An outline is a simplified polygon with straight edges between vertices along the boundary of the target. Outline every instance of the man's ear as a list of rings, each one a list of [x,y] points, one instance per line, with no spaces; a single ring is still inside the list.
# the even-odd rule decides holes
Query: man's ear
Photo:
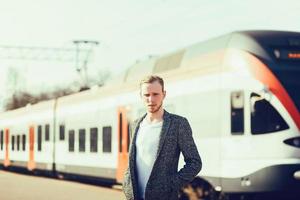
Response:
[[[166,90],[163,91],[164,97],[165,99],[166,96]]]

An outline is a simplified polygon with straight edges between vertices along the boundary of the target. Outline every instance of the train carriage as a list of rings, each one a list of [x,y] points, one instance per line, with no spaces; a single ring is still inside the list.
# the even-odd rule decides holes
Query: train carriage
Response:
[[[12,111],[0,114],[0,144],[4,146],[12,144],[12,136],[6,134],[14,129],[24,133],[28,144],[31,137],[40,138],[34,146],[34,159],[31,159],[29,151],[27,157],[18,152],[11,153],[10,147],[0,151],[0,158],[4,166],[12,165],[11,159],[8,155],[15,156],[14,161],[27,158],[27,168],[31,170],[44,169],[31,164],[36,162],[48,163],[53,173],[100,179],[114,183],[122,183],[123,174],[128,162],[129,138],[129,128],[131,123],[145,112],[139,97],[139,79],[146,75],[157,74],[163,77],[166,82],[167,97],[164,103],[166,110],[187,117],[193,130],[193,136],[203,161],[203,168],[198,177],[204,183],[210,186],[209,190],[220,191],[230,197],[237,195],[272,194],[288,195],[296,198],[300,198],[300,80],[300,33],[279,31],[242,31],[232,33],[187,47],[176,52],[158,57],[152,57],[145,61],[136,63],[114,82],[108,82],[106,86],[59,98],[45,103],[48,109],[38,109],[39,104],[26,107],[27,111],[16,115],[11,115]],[[39,126],[46,127],[48,123],[50,132],[50,141],[44,143],[44,136],[40,137]],[[48,152],[44,154],[44,161],[38,154],[39,143],[43,143],[42,149]],[[185,163],[181,156],[180,167]],[[10,120],[15,123],[4,124]],[[34,130],[30,129],[33,124]]]

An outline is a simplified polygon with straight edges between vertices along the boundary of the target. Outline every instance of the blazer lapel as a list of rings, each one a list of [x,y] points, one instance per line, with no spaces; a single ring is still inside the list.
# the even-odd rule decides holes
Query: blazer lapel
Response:
[[[130,166],[135,166],[136,150],[136,142],[137,134],[140,124],[142,121],[146,116],[146,114],[145,114],[139,119],[138,119],[133,130],[134,131],[132,136],[133,138],[132,137],[132,142],[131,146],[132,145],[130,153],[131,154],[130,158],[131,158],[129,162],[130,162]]]
[[[162,129],[160,134],[160,138],[157,152],[156,157],[157,158],[163,146],[165,139],[166,136],[170,126],[171,122],[170,114],[165,110],[164,109],[163,120],[163,124]]]
[[[132,136],[132,138],[133,136],[130,150],[130,154],[129,158],[130,158],[129,162],[129,166],[132,182],[133,192],[135,199],[138,193],[137,183],[136,176],[136,164],[135,166],[136,158],[136,140],[137,134],[141,121],[145,118],[146,114],[144,116],[139,119],[132,130],[134,131]]]

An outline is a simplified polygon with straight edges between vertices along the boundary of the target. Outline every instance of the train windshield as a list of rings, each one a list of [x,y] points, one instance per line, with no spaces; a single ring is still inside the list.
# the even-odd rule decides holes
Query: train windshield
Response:
[[[272,70],[273,72],[277,77],[288,93],[289,95],[292,99],[298,110],[299,112],[300,110],[300,67],[300,63],[299,61],[297,66],[296,67],[294,63],[292,64],[284,63],[286,64],[280,64],[282,65],[282,69],[278,70]]]
[[[300,79],[299,81],[300,73],[300,48],[298,45],[295,47],[278,47],[273,49],[273,53],[277,61],[278,66],[274,68],[271,69],[276,76],[284,87],[295,104],[299,112],[300,110]],[[298,39],[299,45],[300,45],[300,39],[299,42]]]

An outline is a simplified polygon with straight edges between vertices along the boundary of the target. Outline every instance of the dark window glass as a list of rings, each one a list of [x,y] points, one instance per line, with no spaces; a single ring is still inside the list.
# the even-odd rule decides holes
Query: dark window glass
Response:
[[[22,150],[25,151],[26,149],[26,136],[24,133],[22,136]]]
[[[91,128],[90,131],[90,152],[97,152],[98,150],[98,128]]]
[[[122,152],[122,144],[123,136],[122,138],[123,132],[123,127],[122,129],[123,124],[123,120],[122,113],[120,113],[119,116],[119,123],[120,121],[119,126],[119,152]]]
[[[127,152],[129,152],[130,140],[130,130],[131,132],[130,128],[130,124],[128,122],[127,131]]]
[[[3,134],[3,130],[1,130],[0,135],[0,147],[2,151],[3,149],[3,137],[4,139]]]
[[[11,149],[14,151],[15,137],[16,136],[12,136],[12,145]]]
[[[74,130],[69,130],[69,152],[74,152],[75,142],[75,134]]]
[[[17,151],[21,150],[20,149],[20,135],[17,135]]]
[[[38,128],[38,139],[37,137],[38,141],[38,151],[41,151],[42,149],[42,126],[39,125]]]
[[[45,127],[45,141],[49,141],[50,137],[50,128],[49,124],[46,124]]]
[[[85,152],[85,129],[80,129],[79,132],[79,152]]]
[[[103,127],[103,152],[111,152],[111,134],[112,130],[111,126],[105,126],[107,127]]]
[[[232,135],[243,135],[244,133],[244,95],[242,91],[236,91],[231,93],[231,131]]]
[[[263,98],[259,95],[255,93],[251,93],[251,130],[252,134],[262,134],[274,132],[284,130],[289,128],[289,127],[285,121],[275,108],[265,99]]]
[[[65,125],[60,125],[60,127],[59,131],[60,129],[59,134],[60,132],[59,137],[60,140],[64,140],[65,138]]]

